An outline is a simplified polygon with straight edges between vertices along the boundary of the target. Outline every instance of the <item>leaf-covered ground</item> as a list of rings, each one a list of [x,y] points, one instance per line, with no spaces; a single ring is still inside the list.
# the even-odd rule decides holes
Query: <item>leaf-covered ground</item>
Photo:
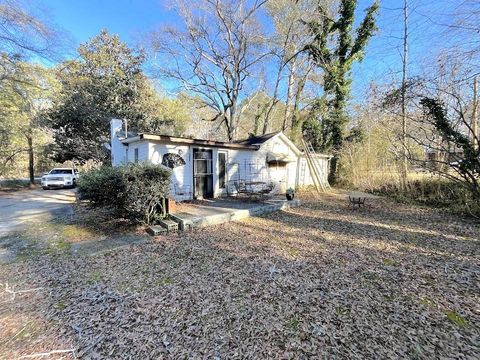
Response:
[[[73,352],[53,353],[52,358],[64,357],[145,359],[178,358],[242,359],[397,358],[447,358],[480,359],[480,226],[472,221],[432,210],[395,204],[383,199],[373,200],[371,208],[348,210],[345,200],[331,196],[288,211],[182,234],[160,237],[146,243],[95,256],[86,256],[49,253],[27,258],[0,268],[0,354],[6,359],[59,350],[73,350]]]

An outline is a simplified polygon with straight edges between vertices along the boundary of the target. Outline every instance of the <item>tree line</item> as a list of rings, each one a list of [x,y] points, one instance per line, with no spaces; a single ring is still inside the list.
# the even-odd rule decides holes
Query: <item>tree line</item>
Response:
[[[149,33],[146,42],[137,47],[127,46],[118,36],[105,30],[78,48],[74,59],[61,61],[52,67],[35,66],[31,60],[41,58],[50,59],[60,41],[58,32],[26,9],[23,3],[9,0],[1,4],[0,15],[5,22],[19,31],[5,30],[2,53],[2,92],[11,96],[3,98],[11,105],[2,117],[2,169],[6,170],[21,153],[34,154],[36,145],[43,144],[41,151],[57,162],[73,161],[83,163],[89,160],[105,161],[107,157],[104,144],[108,142],[108,118],[115,117],[128,119],[131,130],[146,132],[162,132],[188,136],[188,124],[204,122],[206,137],[213,133],[229,142],[243,137],[281,130],[300,136],[303,130],[308,131],[311,138],[323,138],[320,150],[338,149],[346,123],[344,112],[348,95],[349,72],[352,62],[361,58],[365,46],[374,31],[374,15],[378,7],[375,2],[354,35],[353,24],[357,1],[343,0],[339,9],[332,9],[332,1],[251,1],[203,0],[192,3],[178,0],[175,7],[179,17],[177,26],[163,28]],[[303,125],[305,119],[317,116],[320,107],[330,114],[323,122],[323,134],[312,134],[313,129]],[[163,79],[175,85],[177,96],[160,95],[155,84]],[[46,138],[34,143],[32,134],[38,131]],[[27,144],[11,135],[21,131]],[[144,70],[146,61],[153,69],[147,77]],[[274,29],[267,30],[266,20]],[[337,41],[335,47],[329,48],[332,41]],[[11,124],[22,124],[21,130]],[[335,141],[326,140],[330,135]]]
[[[132,131],[160,133],[231,141],[282,130],[299,144],[302,137],[310,141],[317,151],[331,153],[330,181],[353,184],[360,168],[384,169],[387,163],[394,168],[405,188],[407,169],[428,166],[426,152],[437,151],[435,170],[450,176],[453,161],[445,160],[446,153],[451,154],[461,136],[446,136],[455,132],[469,139],[474,150],[463,148],[470,156],[469,163],[475,162],[479,134],[474,129],[477,103],[470,86],[475,73],[478,50],[475,46],[463,52],[445,53],[436,60],[439,66],[416,77],[408,78],[408,13],[410,1],[404,0],[402,11],[403,76],[401,81],[381,79],[370,84],[369,97],[361,104],[352,104],[352,68],[368,54],[368,45],[378,32],[379,3],[373,0],[366,9],[359,8],[357,0],[175,0],[172,6],[177,15],[177,22],[146,33],[141,43],[131,46],[106,30],[79,46],[72,59],[61,59],[63,34],[19,0],[4,0],[0,5],[0,20],[7,25],[0,28],[0,89],[2,93],[0,113],[0,174],[6,173],[22,159],[27,163],[33,178],[35,158],[46,163],[72,161],[77,164],[108,161],[108,122],[111,117],[126,118]],[[452,24],[452,30],[468,32],[475,41],[476,24],[460,16]],[[460,174],[454,174],[455,179],[466,175],[462,156]],[[383,151],[371,151],[371,143],[379,144]],[[478,5],[467,4],[471,13],[478,11]],[[55,66],[38,65],[38,59],[42,59]],[[478,177],[478,171],[474,169],[472,177]]]

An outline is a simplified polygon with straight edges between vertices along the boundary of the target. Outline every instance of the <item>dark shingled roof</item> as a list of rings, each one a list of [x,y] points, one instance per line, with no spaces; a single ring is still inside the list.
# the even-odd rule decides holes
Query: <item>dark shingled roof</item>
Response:
[[[240,144],[245,145],[258,145],[262,144],[280,133],[280,131],[263,135],[259,136],[252,136],[249,138],[245,140],[236,141],[234,142]]]

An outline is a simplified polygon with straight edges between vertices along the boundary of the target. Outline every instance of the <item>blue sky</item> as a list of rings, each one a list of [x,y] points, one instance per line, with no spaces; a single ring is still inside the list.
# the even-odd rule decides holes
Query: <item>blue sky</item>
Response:
[[[133,44],[141,38],[143,34],[162,25],[175,22],[176,16],[174,12],[168,11],[163,0],[36,0],[51,16],[53,21],[69,33],[73,38],[75,48],[79,44],[98,34],[101,29],[105,28],[114,33],[118,33],[122,39],[128,43]],[[398,77],[398,73],[401,68],[401,43],[400,39],[402,28],[401,8],[403,0],[382,0],[380,16],[378,20],[379,32],[369,45],[365,60],[354,67],[353,95],[359,101],[364,95],[369,82],[381,80],[388,81]],[[432,60],[432,55],[446,45],[445,30],[441,24],[449,21],[448,16],[458,5],[458,0],[410,0],[412,8],[410,23],[410,70],[413,74],[421,71]],[[358,17],[362,16],[363,10],[374,0],[359,0]]]
[[[133,44],[141,34],[162,24],[175,20],[175,15],[166,9],[159,0],[39,0],[39,2],[52,17],[53,21],[72,35],[76,45],[85,41],[99,33],[101,29],[107,29],[113,33],[118,33],[123,40]]]

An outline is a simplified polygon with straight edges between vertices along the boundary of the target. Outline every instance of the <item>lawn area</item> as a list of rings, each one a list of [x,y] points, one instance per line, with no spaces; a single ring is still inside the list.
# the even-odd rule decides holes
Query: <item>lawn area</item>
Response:
[[[435,210],[397,204],[385,199],[373,200],[370,208],[348,210],[344,199],[329,196],[286,211],[180,234],[155,238],[146,243],[93,256],[58,252],[35,255],[0,267],[0,358],[9,359],[36,353],[60,350],[75,350],[75,356],[92,359],[109,358],[157,359],[162,358],[258,359],[379,358],[453,358],[480,359],[480,225],[471,219],[464,219]],[[64,352],[53,356],[73,358],[74,353]]]

